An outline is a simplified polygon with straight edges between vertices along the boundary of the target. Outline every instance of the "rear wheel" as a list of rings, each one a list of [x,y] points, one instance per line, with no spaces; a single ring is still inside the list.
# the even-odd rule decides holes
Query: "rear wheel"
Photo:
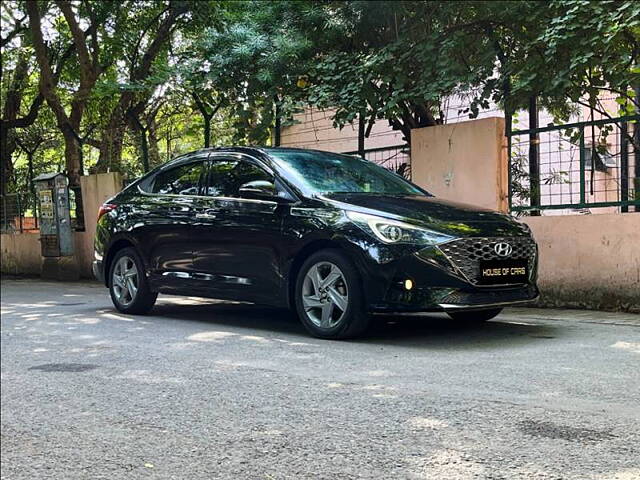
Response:
[[[109,276],[109,288],[112,301],[115,307],[121,312],[129,314],[146,314],[153,308],[158,294],[150,291],[143,264],[136,251],[132,248],[124,248],[117,253],[111,265]]]
[[[470,311],[448,312],[447,313],[452,319],[463,322],[470,323],[477,323],[487,321],[495,317],[502,312],[502,308],[491,309]]]
[[[314,336],[327,339],[341,339],[354,337],[363,333],[369,325],[369,316],[366,311],[362,292],[360,275],[347,256],[338,250],[328,249],[317,252],[307,259],[303,265],[297,278],[295,293],[295,304],[298,315],[306,329]]]

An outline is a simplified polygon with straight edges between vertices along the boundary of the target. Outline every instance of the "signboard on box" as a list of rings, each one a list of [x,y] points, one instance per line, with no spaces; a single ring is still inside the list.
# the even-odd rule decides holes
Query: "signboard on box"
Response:
[[[41,218],[54,218],[54,205],[53,201],[52,190],[46,189],[39,191],[40,209]]]

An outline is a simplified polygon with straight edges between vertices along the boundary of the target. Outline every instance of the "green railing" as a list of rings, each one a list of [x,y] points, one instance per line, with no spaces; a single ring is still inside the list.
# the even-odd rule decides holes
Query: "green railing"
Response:
[[[640,211],[640,140],[639,129],[640,115],[620,117],[512,131],[509,136],[509,204],[511,212],[522,213],[538,213],[544,210],[568,209],[572,210],[608,207],[617,207],[622,212],[627,212],[631,206],[634,211]]]

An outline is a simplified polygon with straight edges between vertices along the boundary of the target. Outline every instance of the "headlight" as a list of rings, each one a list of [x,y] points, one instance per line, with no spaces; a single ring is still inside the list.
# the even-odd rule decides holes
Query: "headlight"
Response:
[[[357,225],[364,230],[373,235],[386,244],[400,244],[402,243],[424,245],[434,245],[446,242],[456,238],[449,235],[422,228],[406,223],[381,217],[353,211],[345,211],[346,216]]]

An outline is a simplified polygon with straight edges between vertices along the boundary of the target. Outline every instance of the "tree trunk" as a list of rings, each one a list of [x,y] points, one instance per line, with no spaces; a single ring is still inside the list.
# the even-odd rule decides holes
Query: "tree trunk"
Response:
[[[140,121],[136,113],[130,110],[128,113],[128,117],[130,121],[130,123],[137,135],[137,141],[140,152],[142,162],[143,172],[146,173],[149,171],[149,152],[147,138],[147,134],[146,129]]]
[[[19,113],[28,72],[28,63],[26,55],[21,55],[18,59],[6,97],[2,112],[2,128],[0,132],[0,174],[2,175],[1,188],[2,195],[6,194],[9,184],[13,179],[13,167],[12,156],[17,147],[15,140],[15,128],[7,128],[7,122],[15,121]]]
[[[123,115],[118,111],[114,111],[108,125],[102,132],[99,158],[95,168],[96,172],[101,173],[113,171],[121,171],[122,152],[126,125],[124,123]]]
[[[16,148],[16,144],[13,138],[14,133],[12,129],[2,128],[0,131],[0,154],[1,168],[0,173],[1,177],[0,181],[1,195],[5,195],[9,190],[9,185],[13,178],[13,169],[12,156]]]
[[[157,128],[155,116],[148,121],[147,129],[148,133],[149,153],[149,159],[150,167],[154,167],[160,164],[161,162],[158,144],[157,132]]]
[[[30,152],[27,156],[28,166],[28,176],[27,189],[31,194],[35,194],[35,190],[33,180],[33,160],[34,152]]]
[[[206,115],[204,115],[204,145],[205,149],[210,147],[211,125],[211,117]]]
[[[65,144],[65,163],[70,186],[75,187],[80,186],[80,176],[82,175],[81,168],[81,155],[80,145],[76,137],[69,127],[63,130],[63,136]]]

